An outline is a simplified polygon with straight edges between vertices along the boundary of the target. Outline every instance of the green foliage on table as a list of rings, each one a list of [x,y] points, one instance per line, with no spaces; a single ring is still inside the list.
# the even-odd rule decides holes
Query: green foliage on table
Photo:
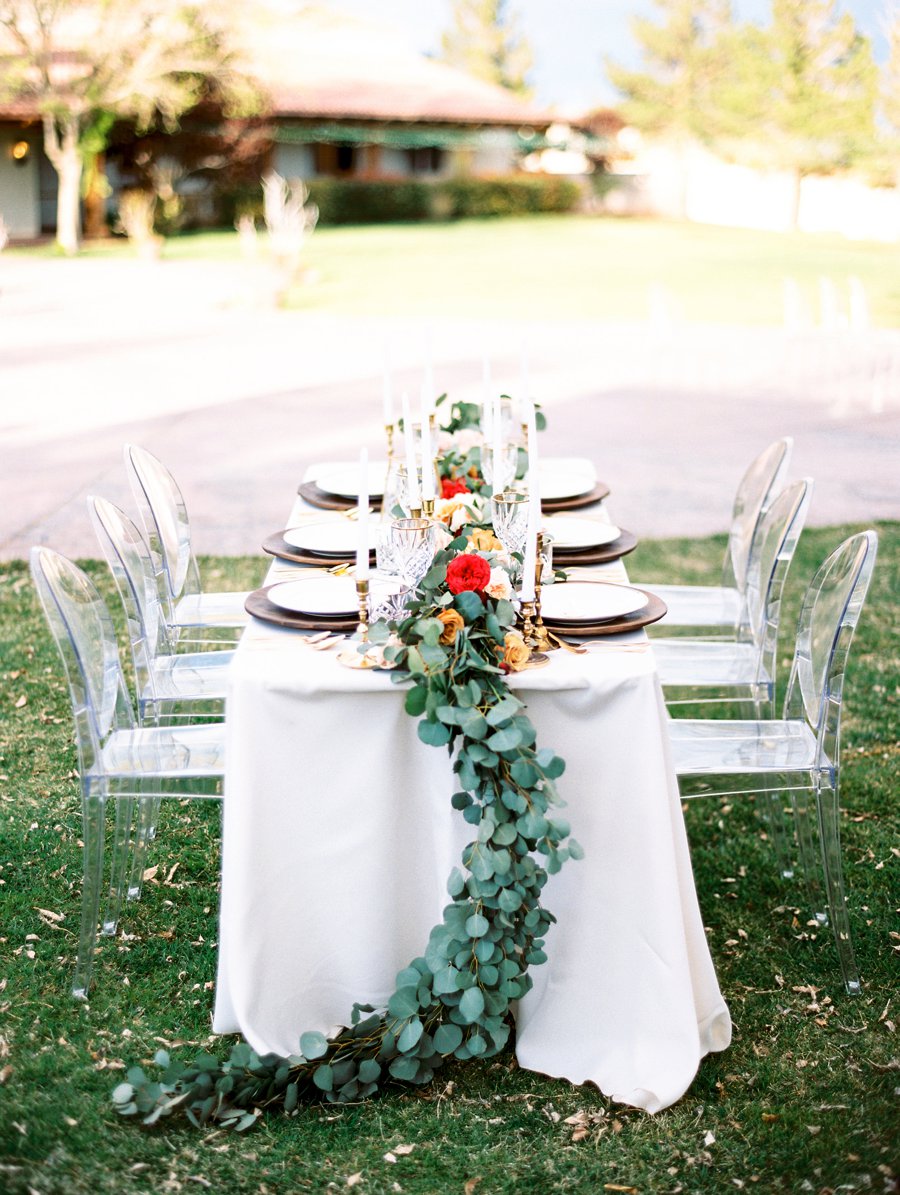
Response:
[[[505,1048],[511,1033],[510,1004],[531,989],[528,967],[545,962],[544,935],[555,918],[539,902],[548,875],[582,853],[565,820],[552,812],[558,801],[555,784],[566,765],[549,748],[536,748],[536,733],[520,699],[510,691],[505,678],[507,637],[516,623],[512,603],[469,588],[454,594],[447,583],[448,567],[470,544],[462,535],[439,552],[398,625],[375,625],[372,638],[385,642],[385,659],[396,666],[391,679],[409,685],[404,696],[406,712],[419,719],[418,736],[424,743],[449,749],[458,786],[450,801],[475,833],[446,883],[450,901],[421,954],[396,975],[396,989],[384,1009],[354,1004],[349,1025],[329,1041],[319,1032],[303,1033],[295,1057],[260,1056],[243,1042],[224,1061],[204,1052],[185,1065],[161,1050],[155,1057],[162,1076],[151,1080],[140,1067],[132,1067],[111,1095],[117,1111],[151,1124],[180,1109],[198,1127],[211,1123],[242,1130],[253,1125],[260,1109],[277,1105],[290,1114],[303,1099],[343,1103],[369,1098],[387,1084],[427,1084],[447,1059],[489,1058]]]

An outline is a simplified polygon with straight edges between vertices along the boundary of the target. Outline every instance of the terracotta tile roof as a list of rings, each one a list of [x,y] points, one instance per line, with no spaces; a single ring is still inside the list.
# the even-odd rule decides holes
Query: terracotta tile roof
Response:
[[[552,115],[505,89],[474,78],[409,49],[398,36],[382,26],[338,14],[322,6],[308,6],[298,11],[289,1],[261,0],[236,7],[239,66],[254,75],[271,101],[273,115],[283,117],[396,121],[548,127]],[[15,103],[0,101],[0,119],[26,119],[38,115],[34,106],[26,101]]]
[[[397,35],[377,24],[352,19],[318,7],[285,17],[268,4],[262,12],[255,10],[252,25],[246,26],[241,38],[247,60],[270,95],[277,115],[286,116],[498,124],[512,126],[531,124],[546,127],[551,115],[503,88],[476,79],[409,49]]]

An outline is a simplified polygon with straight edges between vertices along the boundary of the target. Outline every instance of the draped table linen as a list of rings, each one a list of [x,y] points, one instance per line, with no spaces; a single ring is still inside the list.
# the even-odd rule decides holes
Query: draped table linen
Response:
[[[424,745],[388,673],[345,669],[332,652],[314,652],[297,633],[254,621],[244,634],[233,661],[227,707],[222,887],[214,1032],[241,1033],[258,1053],[297,1054],[302,1031],[330,1032],[347,1023],[353,1002],[383,1006],[394,989],[395,974],[421,953],[447,902],[446,879],[474,832],[448,801],[456,786],[447,750]],[[550,747],[567,762],[558,786],[566,818],[586,854],[549,878],[541,902],[558,918],[546,938],[547,963],[529,969],[535,987],[517,1003],[515,1052],[520,1066],[577,1083],[592,1082],[615,1100],[655,1112],[685,1093],[703,1056],[730,1044],[730,1020],[713,968],[697,903],[677,784],[668,749],[666,713],[651,650],[615,651],[605,639],[583,656],[557,650],[546,668],[512,675],[509,684],[525,702],[541,746]],[[268,583],[301,575],[301,568],[275,562]],[[626,580],[618,562],[595,570],[603,579]],[[643,631],[616,638],[615,643],[647,644]]]

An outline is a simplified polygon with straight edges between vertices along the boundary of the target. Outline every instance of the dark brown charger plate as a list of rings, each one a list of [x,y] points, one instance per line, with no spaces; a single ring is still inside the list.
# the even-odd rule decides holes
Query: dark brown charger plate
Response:
[[[329,630],[338,632],[351,633],[357,627],[357,618],[355,614],[328,616],[318,616],[301,614],[285,610],[271,602],[268,597],[269,586],[251,592],[245,600],[245,610],[254,617],[281,627],[309,631]]]
[[[324,510],[346,511],[358,505],[355,499],[331,493],[321,489],[315,482],[303,482],[298,487],[298,495],[311,505]],[[591,491],[587,493],[565,498],[542,500],[541,506],[544,513],[557,513],[593,505],[608,497],[610,493],[609,487],[603,482],[597,482]],[[381,495],[371,495],[372,506],[380,507]]]
[[[553,499],[542,499],[541,506],[543,513],[556,513],[569,510],[577,509],[597,503],[609,496],[610,492],[609,486],[599,480],[588,493],[568,497]]]
[[[658,596],[644,589],[638,589],[648,597],[648,603],[640,609],[630,614],[599,623],[592,623],[588,621],[555,621],[545,618],[545,624],[549,630],[559,635],[575,638],[587,638],[626,632],[642,628],[661,619],[667,613],[667,606]]]
[[[566,567],[575,567],[581,565],[593,565],[611,562],[633,551],[637,545],[638,539],[633,533],[623,530],[617,539],[588,549],[553,549],[553,566]]]
[[[355,555],[345,555],[341,556],[320,554],[315,552],[302,550],[284,540],[282,532],[276,532],[266,538],[262,544],[264,551],[281,559],[304,565],[313,565],[323,567],[330,567],[355,561]],[[370,563],[374,564],[376,559],[374,549],[370,553]]]
[[[311,505],[321,509],[339,511],[345,511],[355,508],[358,504],[356,499],[331,493],[321,489],[315,482],[303,482],[298,487],[298,495]],[[370,495],[370,504],[377,509],[380,509],[381,501],[381,495]]]

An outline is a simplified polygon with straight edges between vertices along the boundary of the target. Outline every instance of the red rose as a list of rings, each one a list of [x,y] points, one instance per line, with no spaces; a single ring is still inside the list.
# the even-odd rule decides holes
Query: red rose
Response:
[[[469,493],[470,491],[462,478],[443,478],[441,481],[441,498],[448,499],[463,493]]]
[[[454,595],[465,591],[483,592],[490,581],[491,573],[491,566],[484,557],[472,554],[464,553],[455,557],[448,566],[447,573],[447,586]]]

